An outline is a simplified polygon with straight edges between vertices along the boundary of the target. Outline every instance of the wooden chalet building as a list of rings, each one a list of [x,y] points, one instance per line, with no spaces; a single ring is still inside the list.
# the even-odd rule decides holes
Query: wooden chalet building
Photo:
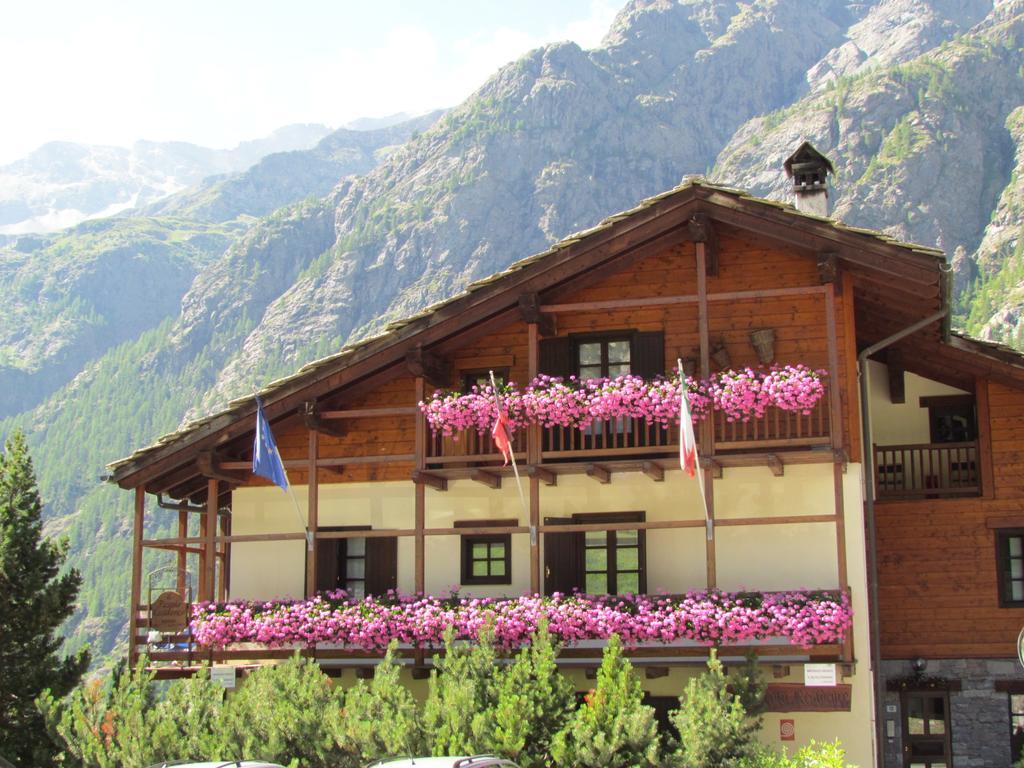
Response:
[[[729,664],[753,649],[765,664],[770,691],[764,738],[772,744],[841,738],[855,764],[898,766],[1006,766],[1024,720],[1024,676],[1014,648],[1024,613],[1024,357],[950,332],[948,270],[943,253],[840,224],[825,216],[827,161],[806,145],[787,164],[799,200],[795,208],[694,179],[469,287],[465,292],[268,386],[261,395],[298,501],[250,472],[257,403],[248,397],[112,465],[114,483],[135,493],[131,636],[132,653],[147,652],[161,676],[188,674],[202,661],[245,667],[288,656],[291,649],[250,643],[211,647],[176,629],[182,601],[301,599],[341,587],[356,595],[402,592],[494,597],[559,592],[681,594],[693,590],[834,590],[852,605],[852,628],[840,639],[803,646],[779,638],[727,644],[719,651]],[[613,418],[581,430],[532,423],[514,436],[525,499],[488,434],[434,435],[417,405],[435,390],[468,388],[489,371],[524,385],[539,374],[593,376],[666,374],[682,357],[702,376],[767,360],[824,370],[825,396],[807,413],[771,408],[760,417],[731,421],[719,411],[696,424],[706,499],[714,525],[709,539],[698,484],[679,469],[678,429]],[[701,643],[676,640],[630,648],[652,697],[677,697],[709,653]],[[316,642],[303,650],[344,681],[363,675],[380,653]],[[602,643],[585,641],[567,647],[560,662],[581,690],[589,688]],[[408,684],[420,686],[432,649],[403,646]],[[177,535],[147,538],[154,529],[177,525]],[[824,686],[805,686],[824,671]]]

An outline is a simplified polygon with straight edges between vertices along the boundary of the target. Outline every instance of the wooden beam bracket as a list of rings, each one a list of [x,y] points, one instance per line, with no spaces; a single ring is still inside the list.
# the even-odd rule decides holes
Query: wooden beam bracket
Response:
[[[838,285],[841,281],[841,274],[838,254],[830,252],[822,252],[817,259],[817,263],[819,282],[823,285],[831,283]]]
[[[905,368],[902,351],[895,347],[890,347],[886,352],[886,363],[888,374],[888,384],[890,400],[892,404],[906,404]]]
[[[645,461],[642,465],[642,472],[654,481],[657,482],[664,482],[664,468],[655,462],[651,461]]]
[[[705,213],[699,212],[694,214],[687,223],[689,238],[694,243],[705,243],[705,275],[714,277],[718,275],[718,242],[717,235],[710,217]]]
[[[669,668],[664,666],[649,666],[645,668],[645,675],[646,679],[656,679],[666,677],[669,675]]]
[[[702,469],[710,469],[712,472],[712,479],[722,479],[723,475],[723,465],[714,459],[706,457],[702,457],[698,460]]]
[[[446,388],[451,386],[451,367],[447,360],[425,349],[421,346],[416,346],[407,352],[405,359],[407,369],[413,376],[421,377],[436,388]]]
[[[774,476],[779,477],[784,475],[784,464],[780,457],[776,454],[769,454],[766,458],[767,465]]]
[[[473,481],[480,483],[492,489],[500,489],[502,485],[502,477],[498,474],[480,469],[473,469],[470,476]]]
[[[412,474],[412,479],[414,483],[431,487],[439,491],[448,491],[448,479],[433,473],[421,470],[414,470]]]
[[[611,480],[611,471],[602,465],[595,464],[591,464],[587,466],[585,471],[587,475],[602,484],[609,484]]]
[[[214,479],[235,486],[243,484],[248,480],[247,475],[240,472],[233,472],[220,468],[218,459],[213,452],[202,452],[196,455],[196,465],[200,474],[209,480]]]
[[[303,422],[308,430],[340,438],[345,436],[347,430],[342,421],[331,422],[323,418],[320,412],[317,401],[308,401],[304,403],[302,410]]]
[[[548,486],[557,486],[557,475],[552,471],[544,467],[535,465],[532,465],[527,468],[527,475],[532,478],[536,478],[543,482]]]
[[[552,337],[557,335],[557,317],[553,314],[541,312],[540,296],[534,292],[520,295],[518,302],[520,316],[524,322],[537,325],[539,335],[543,337]]]

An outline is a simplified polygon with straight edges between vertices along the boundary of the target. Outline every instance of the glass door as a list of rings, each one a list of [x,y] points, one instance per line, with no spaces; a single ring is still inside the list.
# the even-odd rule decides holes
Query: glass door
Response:
[[[951,768],[952,764],[948,694],[944,692],[930,691],[926,692],[906,692],[902,694],[904,768]]]

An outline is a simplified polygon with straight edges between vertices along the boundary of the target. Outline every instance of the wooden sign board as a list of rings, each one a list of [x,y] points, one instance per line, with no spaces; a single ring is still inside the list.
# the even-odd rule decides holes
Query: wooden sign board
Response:
[[[173,591],[165,591],[154,600],[150,607],[150,622],[151,628],[167,633],[177,633],[183,631],[188,626],[187,611],[187,606],[181,595]]]
[[[234,689],[236,686],[236,668],[233,666],[218,666],[211,667],[210,672],[210,681],[227,689]]]
[[[808,687],[800,684],[786,683],[769,684],[766,691],[765,702],[766,712],[818,712],[851,711],[852,685],[842,684],[832,687]]]
[[[837,673],[835,664],[813,664],[809,663],[804,665],[804,682],[805,686],[833,687],[837,685]]]

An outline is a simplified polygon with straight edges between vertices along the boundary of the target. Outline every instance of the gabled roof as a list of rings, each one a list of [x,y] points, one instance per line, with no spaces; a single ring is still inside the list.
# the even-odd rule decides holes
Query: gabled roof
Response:
[[[331,393],[401,364],[407,351],[418,345],[444,346],[462,326],[472,322],[476,328],[497,327],[517,319],[518,298],[522,293],[560,290],[579,282],[595,267],[654,248],[664,248],[669,238],[684,239],[685,225],[695,213],[704,213],[716,222],[774,237],[809,255],[834,254],[857,284],[858,329],[863,306],[871,329],[866,344],[906,325],[904,318],[920,319],[948,304],[945,254],[934,248],[903,242],[880,232],[848,226],[834,220],[800,212],[792,205],[753,196],[743,191],[688,177],[676,188],[647,199],[634,208],[606,218],[592,228],[574,234],[500,272],[468,285],[463,291],[416,314],[388,325],[380,334],[348,345],[331,356],[304,365],[293,375],[272,382],[260,392],[269,418],[280,418],[307,401]],[[190,461],[196,451],[209,450],[252,430],[255,395],[232,401],[225,410],[194,421],[125,458],[111,463],[112,481],[126,487],[146,483]],[[880,315],[873,309],[880,303],[891,308]],[[936,342],[942,331],[935,329]]]

